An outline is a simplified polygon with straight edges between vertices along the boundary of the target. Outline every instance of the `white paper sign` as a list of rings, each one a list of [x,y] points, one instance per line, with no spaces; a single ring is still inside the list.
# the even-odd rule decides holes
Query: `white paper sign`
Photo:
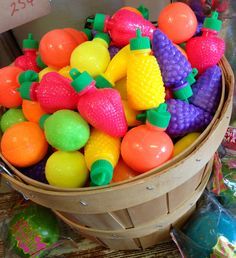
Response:
[[[0,33],[4,32],[18,26],[26,23],[42,16],[47,15],[50,11],[50,5],[48,0],[0,0]]]

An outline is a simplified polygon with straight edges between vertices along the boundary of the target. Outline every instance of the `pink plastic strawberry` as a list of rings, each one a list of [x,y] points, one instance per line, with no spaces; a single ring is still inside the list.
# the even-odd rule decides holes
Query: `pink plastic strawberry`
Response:
[[[21,97],[24,99],[38,101],[45,112],[49,113],[53,113],[58,110],[64,109],[68,109],[75,110],[77,105],[78,99],[78,95],[74,89],[70,86],[71,80],[66,78],[59,74],[55,72],[50,72],[45,74],[42,79],[40,83],[33,81],[24,81],[21,83],[20,90]],[[33,73],[33,71],[27,71],[25,77],[27,77],[27,73]]]
[[[218,12],[212,12],[212,16],[205,18],[202,30],[203,34],[200,36],[195,37],[189,40],[186,45],[186,50],[189,62],[190,62],[192,67],[197,68],[200,74],[207,70],[210,67],[216,65],[224,54],[225,48],[225,44],[224,40],[217,36],[221,28],[223,22],[218,19]]]

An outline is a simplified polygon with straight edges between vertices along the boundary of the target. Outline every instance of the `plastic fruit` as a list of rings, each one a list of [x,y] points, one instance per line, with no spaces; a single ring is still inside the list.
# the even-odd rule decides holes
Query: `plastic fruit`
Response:
[[[110,88],[98,89],[95,86],[95,82],[92,78],[87,72],[79,73],[77,69],[72,69],[70,73],[74,80],[71,84],[78,93],[79,97],[77,106],[78,110],[82,117],[91,124],[95,128],[115,137],[120,137],[124,136],[127,130],[127,124],[121,100],[119,93],[115,90]]]
[[[26,100],[23,100],[22,105],[22,110],[24,115],[27,120],[33,122],[38,123],[41,117],[46,113],[42,108],[38,102]]]
[[[58,73],[66,78],[70,79],[71,80],[72,79],[70,75],[70,73],[71,67],[69,66],[68,66],[61,68],[58,72]]]
[[[186,50],[188,57],[189,61],[193,67],[197,68],[200,74],[210,67],[217,64],[221,58],[224,54],[225,48],[225,44],[224,40],[219,37],[218,38],[218,34],[221,29],[222,21],[218,19],[218,12],[212,12],[211,17],[205,18],[202,30],[202,35],[193,38],[188,41],[186,45]]]
[[[166,102],[168,105],[168,110],[171,114],[171,119],[169,125],[167,129],[167,133],[173,138],[183,136],[189,133],[194,132],[200,132],[206,128],[211,121],[213,116],[209,113],[193,105],[181,100],[174,99],[170,99]]]
[[[45,183],[48,184],[48,182],[45,175],[45,168],[47,160],[49,155],[47,154],[41,161],[34,165],[29,167],[23,168],[20,169],[21,173],[28,177],[33,179],[39,182]]]
[[[23,122],[16,124],[6,130],[2,137],[1,144],[1,150],[4,157],[13,165],[19,167],[25,167],[33,165],[40,161],[46,155],[48,147],[44,134],[40,127],[36,123],[30,122]]]
[[[140,11],[137,9],[133,7],[129,6],[125,6],[125,7],[120,8],[120,10],[125,9],[133,12],[139,15],[142,15]]]
[[[96,86],[100,88],[111,87],[113,87],[115,83],[125,77],[126,77],[127,73],[127,67],[130,54],[130,45],[127,45],[120,50],[111,61],[108,66],[105,72],[105,73],[100,75],[95,78],[96,82]]]
[[[209,68],[198,78],[197,82],[193,85],[192,86],[193,92],[193,96],[189,99],[190,103],[214,115],[218,107],[221,95],[222,83],[222,73],[220,68],[216,65]]]
[[[2,132],[4,132],[10,127],[15,124],[25,121],[27,121],[26,120],[21,109],[14,109],[16,108],[12,109],[14,108],[8,110],[2,115],[1,122],[1,128]]]
[[[108,35],[104,33],[98,33],[94,38],[92,41],[85,42],[74,49],[71,55],[70,62],[71,69],[72,68],[76,68],[81,72],[86,71],[93,77],[98,75],[101,73],[105,72],[106,69],[110,61],[110,55],[108,50],[109,42],[110,44],[110,39]]]
[[[84,186],[89,176],[89,172],[86,166],[85,160],[83,154],[77,151],[73,152],[69,152],[57,151],[52,154],[47,161],[45,169],[46,177],[49,184],[58,187],[73,188],[80,187]]]
[[[27,203],[28,205],[25,207],[17,207],[17,212],[10,221],[8,231],[7,242],[14,252],[21,257],[29,258],[30,257],[46,257],[48,254],[48,247],[50,250],[53,244],[58,244],[60,232],[58,222],[55,216],[51,210],[35,204]],[[11,257],[16,256],[12,254]]]
[[[136,110],[145,110],[153,108],[164,102],[165,98],[165,90],[163,84],[161,73],[159,66],[155,57],[151,55],[150,42],[149,38],[141,36],[140,30],[137,30],[137,36],[130,41],[130,46],[131,52],[128,64],[127,75],[127,92],[128,100],[130,107]]]
[[[165,86],[174,86],[179,84],[183,84],[182,81],[186,79],[187,76],[191,73],[192,69],[190,64],[186,58],[167,37],[161,30],[157,29],[154,31],[152,44],[153,46],[153,50],[155,57],[156,57],[161,70],[163,79]]]
[[[84,146],[87,142],[89,138],[90,133],[89,126],[83,118],[76,112],[68,110],[59,110],[53,114],[48,117],[44,116],[40,122],[43,127],[44,127],[45,133],[46,138],[49,144],[55,148],[62,151],[74,151],[78,150]]]
[[[162,10],[158,18],[158,26],[161,31],[165,33],[170,40],[177,44],[182,43],[188,40],[195,34],[197,27],[197,20],[195,15],[191,8],[186,4],[177,2],[179,3],[172,3],[168,5],[163,9]]]
[[[129,43],[130,39],[134,38],[136,34],[136,30],[139,29],[141,30],[143,36],[146,36],[152,39],[152,35],[154,30],[155,30],[155,26],[149,21],[145,19],[140,15],[134,12],[127,9],[121,8],[111,17],[107,15],[101,14],[96,14],[93,23],[93,30],[108,32],[111,37],[113,42],[115,46],[121,47],[125,46]]]
[[[127,77],[124,77],[124,78],[116,82],[115,87],[114,85],[114,89],[115,89],[119,92],[122,99],[123,100],[127,100]]]
[[[120,159],[116,166],[114,170],[112,181],[112,183],[114,183],[124,181],[132,178],[136,176],[137,176],[138,173],[133,170],[127,166],[123,160],[121,159]]]
[[[82,35],[80,39],[78,36],[78,31],[75,30],[70,28],[69,27],[69,31],[67,27],[67,29],[58,29],[52,30],[46,33],[42,38],[39,45],[39,52],[42,59],[45,64],[50,67],[54,68],[59,69],[68,65],[69,65],[70,61],[70,58],[72,51],[80,44],[87,40],[83,37]]]
[[[1,68],[0,71],[0,105],[7,108],[12,108],[20,106],[22,102],[22,99],[17,89],[19,86],[18,77],[21,72],[23,72],[23,70],[17,67],[11,66],[6,66],[8,67]]]
[[[90,137],[87,144],[86,144],[84,153],[87,166],[89,168],[91,181],[95,185],[104,185],[109,184],[112,179],[114,167],[115,167],[118,161],[120,153],[120,139],[111,136],[98,130],[93,129]]]
[[[147,121],[145,125],[141,125],[133,128],[125,135],[122,141],[121,148],[121,154],[123,159],[128,166],[139,173],[143,173],[148,171],[161,165],[172,157],[173,153],[173,143],[170,137],[164,132],[167,127],[170,120],[170,113],[166,111],[167,105],[163,103],[157,109],[147,110]]]
[[[51,72],[46,74],[45,74],[40,83],[36,82],[25,82],[21,83],[20,89],[20,93],[23,99],[31,100],[39,102],[44,111],[48,113],[52,113],[58,110],[65,109],[76,109],[76,105],[78,100],[78,96],[74,89],[73,89],[70,84],[72,81],[56,72]],[[31,71],[28,71],[24,73],[27,77],[27,73]]]
[[[35,72],[39,72],[40,70],[40,69],[37,64],[36,60],[38,47],[38,41],[34,40],[32,33],[28,34],[28,38],[23,40],[23,52],[24,54],[16,58],[15,62],[14,60],[14,65],[25,71],[28,70],[34,70]]]
[[[110,54],[110,58],[112,59],[120,50],[120,48],[112,45],[110,45],[108,49]]]
[[[194,133],[190,133],[185,136],[175,143],[174,148],[174,155],[172,156],[177,156],[178,154],[182,152],[190,146],[200,135],[200,133],[198,133],[192,132]]]
[[[140,121],[136,120],[136,116],[141,113],[139,112],[141,111],[137,111],[131,108],[129,105],[128,101],[124,100],[122,100],[122,102],[124,110],[127,123],[129,127],[131,127],[136,126],[140,124]]]

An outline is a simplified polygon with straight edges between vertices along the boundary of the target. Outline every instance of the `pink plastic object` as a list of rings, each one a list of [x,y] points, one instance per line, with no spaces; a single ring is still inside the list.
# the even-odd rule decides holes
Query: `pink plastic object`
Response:
[[[225,49],[225,41],[217,36],[219,31],[220,31],[222,22],[218,18],[218,12],[212,12],[211,18],[205,18],[204,23],[202,30],[202,36],[195,37],[189,40],[186,45],[186,50],[188,58],[192,66],[193,67],[198,69],[199,74],[203,73],[206,70],[210,67],[216,65],[220,60],[224,53]]]
[[[77,69],[72,69],[70,74],[73,79],[72,85],[78,93],[79,96],[77,108],[82,117],[94,127],[114,137],[120,137],[124,136],[127,131],[127,124],[121,100],[119,93],[115,90],[110,88],[98,89],[95,86],[95,82],[92,78],[87,72],[79,73]]]
[[[36,52],[38,48],[38,43],[37,41],[33,39],[33,35],[31,34],[29,34],[27,40],[26,38],[23,42],[23,52],[24,54],[16,58],[15,62],[14,63],[15,66],[20,68],[24,71],[28,70],[32,70],[36,72],[39,72],[40,70],[38,66],[37,67],[36,59],[37,55]]]
[[[146,36],[152,39],[152,35],[154,30],[155,30],[155,26],[149,21],[145,19],[140,15],[136,13],[126,9],[119,9],[112,17],[101,14],[96,14],[94,22],[94,29],[100,31],[108,32],[112,39],[113,44],[118,47],[122,47],[128,44],[131,38],[135,38],[136,34],[136,30],[139,28],[141,30],[142,36]]]
[[[53,113],[58,110],[65,109],[72,109],[70,110],[76,109],[78,99],[78,95],[74,89],[70,86],[71,80],[55,72],[50,72],[45,74],[42,79],[40,83],[36,82],[25,82],[21,84],[20,91],[22,98],[39,102],[43,110],[48,113]]]

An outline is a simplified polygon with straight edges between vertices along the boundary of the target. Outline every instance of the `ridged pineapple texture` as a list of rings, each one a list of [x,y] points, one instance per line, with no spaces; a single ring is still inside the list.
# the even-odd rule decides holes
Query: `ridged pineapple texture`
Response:
[[[90,137],[85,147],[85,158],[87,166],[91,172],[90,176],[91,180],[94,185],[105,185],[109,183],[112,179],[113,174],[113,170],[117,163],[119,158],[120,152],[120,138],[113,137],[99,130],[93,129]],[[110,168],[112,166],[112,171]],[[98,168],[99,165],[99,170]],[[109,166],[110,163],[110,167]]]
[[[137,38],[139,42],[139,46],[144,46],[145,48],[141,48],[137,49],[137,43],[135,47],[132,47],[132,39],[131,42],[131,49],[135,49],[131,51],[131,52],[127,70],[127,91],[128,101],[131,107],[136,110],[145,110],[157,107],[165,101],[165,89],[164,89],[162,77],[160,69],[155,57],[151,55],[151,49],[147,47],[147,37],[143,37],[137,33]],[[144,39],[145,43],[146,44],[142,44],[142,39]]]
[[[162,31],[158,29],[156,29],[153,34],[153,42],[152,40],[153,50],[154,54],[157,59],[158,63],[159,63],[165,85],[166,86],[171,86],[175,85],[179,83],[183,80],[191,73],[192,69],[190,64],[184,55],[179,51]]]

